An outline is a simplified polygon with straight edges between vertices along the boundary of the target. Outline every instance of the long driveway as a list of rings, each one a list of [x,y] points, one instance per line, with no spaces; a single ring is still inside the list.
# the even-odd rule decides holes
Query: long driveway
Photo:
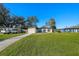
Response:
[[[27,36],[32,35],[30,34],[26,34],[19,36],[8,39],[5,40],[0,42],[0,51],[1,51],[10,45],[19,40]]]

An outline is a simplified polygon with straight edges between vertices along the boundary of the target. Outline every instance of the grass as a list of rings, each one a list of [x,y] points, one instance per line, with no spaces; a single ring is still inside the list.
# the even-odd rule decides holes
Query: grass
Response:
[[[0,41],[2,41],[9,38],[17,36],[24,34],[25,33],[20,33],[16,34],[0,34]]]
[[[49,33],[45,34],[46,33],[42,34],[33,34],[20,40],[16,42],[12,45],[8,47],[2,51],[1,50],[0,55],[5,56],[77,56],[78,55],[79,57],[79,33]]]

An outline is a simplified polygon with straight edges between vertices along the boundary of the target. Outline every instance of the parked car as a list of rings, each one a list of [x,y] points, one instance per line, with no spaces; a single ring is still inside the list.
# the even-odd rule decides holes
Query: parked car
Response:
[[[7,34],[12,33],[18,33],[18,30],[15,28],[3,28],[1,31],[1,33]]]
[[[14,33],[18,33],[17,29],[13,29],[9,32]]]
[[[11,32],[8,30],[1,30],[1,33],[8,34]]]

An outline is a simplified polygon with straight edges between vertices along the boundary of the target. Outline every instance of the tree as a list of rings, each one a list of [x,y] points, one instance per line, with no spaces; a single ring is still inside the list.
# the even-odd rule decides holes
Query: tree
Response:
[[[9,10],[2,5],[4,4],[0,4],[0,25],[3,26],[7,27],[9,22]]]
[[[24,17],[22,16],[18,16],[16,20],[16,23],[19,24],[24,25],[25,21],[24,22]]]
[[[9,28],[10,27],[16,26],[17,23],[16,22],[17,17],[15,16],[10,16],[9,24]]]
[[[22,16],[13,16],[12,15],[11,20],[10,22],[12,26],[15,25],[16,27],[20,27],[21,28],[25,27],[25,20],[23,19],[26,19]]]
[[[55,28],[56,30],[56,24],[55,26],[56,23],[54,18],[51,18],[49,21],[49,26],[52,28],[53,32]]]
[[[25,20],[23,19],[26,19],[22,16],[18,16],[16,20],[16,22],[19,26],[20,24],[20,28],[24,28],[25,26]]]
[[[28,27],[38,26],[36,24],[38,21],[37,17],[35,16],[31,16],[27,18],[27,23]]]

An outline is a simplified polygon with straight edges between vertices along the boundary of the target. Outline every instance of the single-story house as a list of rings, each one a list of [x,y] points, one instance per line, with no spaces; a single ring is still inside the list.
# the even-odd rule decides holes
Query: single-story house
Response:
[[[28,28],[28,33],[47,33],[54,32],[54,30],[52,30],[52,28],[45,26],[44,26],[40,28],[32,27]]]
[[[52,28],[44,26],[45,27],[41,27],[41,32],[46,32],[47,33],[48,32],[52,32],[53,31]]]
[[[63,32],[79,32],[79,27],[70,27],[61,29],[59,29]]]

